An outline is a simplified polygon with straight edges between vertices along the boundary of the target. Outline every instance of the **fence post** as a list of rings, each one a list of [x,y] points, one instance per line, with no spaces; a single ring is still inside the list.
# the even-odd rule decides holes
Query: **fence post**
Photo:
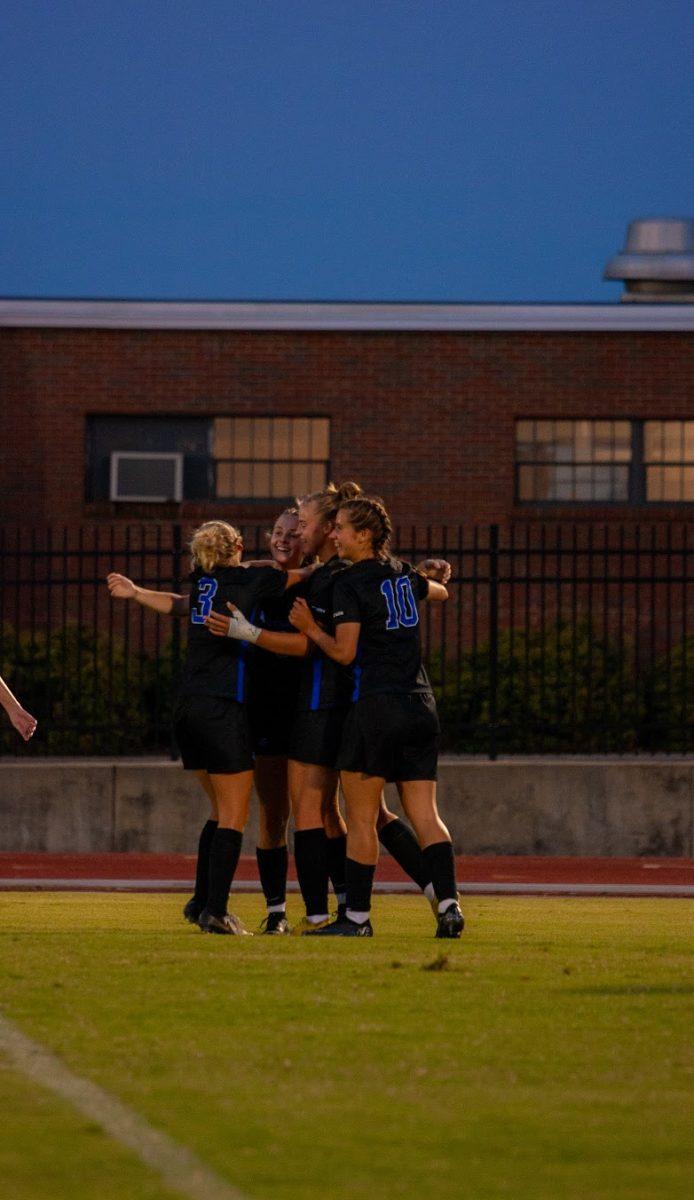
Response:
[[[497,701],[498,679],[498,594],[499,572],[499,525],[493,523],[490,527],[489,542],[489,624],[490,628],[489,645],[489,760],[497,760]]]

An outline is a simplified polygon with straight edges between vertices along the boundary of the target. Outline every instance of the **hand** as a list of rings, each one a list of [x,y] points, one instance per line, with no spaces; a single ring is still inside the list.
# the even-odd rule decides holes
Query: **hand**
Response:
[[[226,636],[237,640],[255,643],[259,637],[262,630],[250,623],[239,609],[230,602],[226,605],[231,613],[231,617],[227,617],[223,614],[212,611],[204,621],[211,633],[217,636]]]
[[[232,618],[213,610],[209,614],[204,621],[210,633],[216,636],[225,637],[229,635],[229,628],[232,622]]]
[[[418,571],[428,578],[445,585],[451,579],[452,569],[450,564],[447,560],[431,558],[423,561],[418,567]]]
[[[127,577],[116,573],[110,573],[107,577],[107,583],[111,597],[126,600],[130,600],[135,598],[137,593],[137,588],[133,581]]]
[[[13,726],[20,734],[25,741],[28,741],[33,735],[37,727],[37,720],[30,714],[19,705],[8,712],[8,715]]]
[[[302,598],[298,598],[294,602],[289,614],[289,620],[292,625],[301,632],[308,634],[311,629],[318,628],[310,608],[306,601]]]

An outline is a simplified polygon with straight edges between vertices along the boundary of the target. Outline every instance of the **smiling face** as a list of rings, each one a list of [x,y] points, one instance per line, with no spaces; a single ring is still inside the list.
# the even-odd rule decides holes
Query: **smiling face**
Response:
[[[331,537],[339,558],[352,562],[356,562],[373,555],[372,543],[373,539],[370,530],[356,530],[349,520],[348,512],[342,508],[337,515]]]
[[[277,519],[270,536],[269,547],[272,558],[286,570],[299,568],[303,555],[297,532],[298,519],[295,514],[283,513]]]
[[[322,518],[314,501],[308,501],[300,505],[298,523],[298,534],[303,555],[310,558],[317,556],[322,558],[331,556],[334,552],[330,538],[333,527],[332,522],[327,522]]]

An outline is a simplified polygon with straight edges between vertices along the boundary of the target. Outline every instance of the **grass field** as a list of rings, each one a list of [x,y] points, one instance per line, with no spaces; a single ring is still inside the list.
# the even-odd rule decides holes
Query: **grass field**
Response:
[[[472,898],[465,905],[469,926],[460,943],[435,943],[430,909],[420,898],[391,896],[376,899],[374,940],[236,939],[205,937],[180,920],[181,896],[4,893],[0,898],[0,1004],[6,1016],[80,1074],[99,1083],[179,1141],[254,1200],[365,1200],[427,1200],[653,1200],[690,1195],[694,1187],[694,1053],[694,902],[672,900]],[[156,1176],[63,1101],[34,1087],[6,1063],[0,1074],[3,1135],[0,1141],[0,1189],[7,1200],[163,1200],[172,1196]],[[233,908],[252,925],[261,913],[257,896],[240,896]]]

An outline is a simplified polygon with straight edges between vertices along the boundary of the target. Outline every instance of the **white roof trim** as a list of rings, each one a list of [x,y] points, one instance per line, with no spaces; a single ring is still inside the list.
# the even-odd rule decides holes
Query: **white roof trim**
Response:
[[[279,302],[196,302],[81,300],[30,300],[0,299],[0,326],[9,327],[216,330],[421,331],[451,332],[494,331],[694,331],[694,303],[682,304],[530,304]]]

